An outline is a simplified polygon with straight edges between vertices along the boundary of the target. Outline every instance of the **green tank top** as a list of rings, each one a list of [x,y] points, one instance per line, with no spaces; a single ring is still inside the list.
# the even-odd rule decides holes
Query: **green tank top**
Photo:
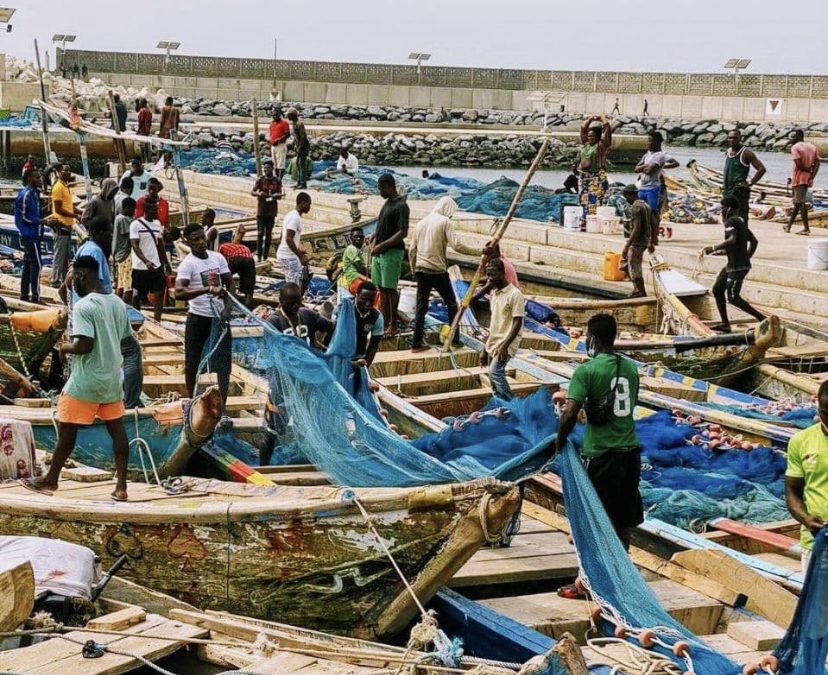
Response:
[[[588,169],[581,169],[581,173],[593,174],[598,173],[598,164],[597,160],[598,150],[598,144],[594,145],[584,144],[580,150],[580,161],[589,161],[590,165]]]
[[[750,165],[745,165],[742,160],[743,153],[747,149],[743,146],[734,156],[726,155],[724,170],[723,192],[723,196],[727,196],[731,194],[735,185],[743,181],[746,181],[750,170]]]

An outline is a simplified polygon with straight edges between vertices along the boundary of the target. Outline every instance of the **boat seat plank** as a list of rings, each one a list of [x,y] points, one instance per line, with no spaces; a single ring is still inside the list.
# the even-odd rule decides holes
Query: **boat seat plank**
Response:
[[[140,345],[145,349],[149,348],[172,347],[183,347],[183,340],[178,338],[160,339],[162,338],[149,338],[147,339],[139,340]]]
[[[491,388],[487,386],[478,388],[462,390],[451,393],[451,401],[453,402],[464,399],[483,397],[490,397],[492,392]],[[418,406],[446,402],[446,393],[439,393],[437,394],[410,397],[407,400],[411,403]],[[509,380],[513,394],[517,395],[531,392],[542,386],[542,382],[516,382]]]
[[[800,572],[802,568],[800,559],[783,553],[773,552],[769,552],[767,553],[760,553],[753,556],[752,557],[765,561],[792,572]]]
[[[225,409],[229,411],[236,411],[252,409],[261,409],[265,402],[263,396],[228,396]]]
[[[548,555],[538,554],[530,557],[504,558],[497,560],[470,560],[448,583],[449,588],[477,587],[509,583],[573,578],[579,572],[577,557],[574,551],[557,553]]]
[[[589,625],[590,603],[585,600],[573,600],[560,597],[554,592],[513,597],[488,599],[479,601],[484,605],[556,639],[560,638],[567,630],[581,640]],[[697,634],[713,633],[722,616],[723,605],[677,583],[667,580],[658,580],[648,584],[670,614],[691,631]]]
[[[184,363],[184,355],[179,351],[170,351],[168,352],[154,352],[143,356],[142,361],[143,366],[179,365]]]
[[[144,386],[185,386],[185,377],[182,372],[181,374],[149,375],[144,375],[143,380]],[[216,373],[203,373],[199,375],[198,382],[206,384],[213,384],[217,383],[217,377]]]

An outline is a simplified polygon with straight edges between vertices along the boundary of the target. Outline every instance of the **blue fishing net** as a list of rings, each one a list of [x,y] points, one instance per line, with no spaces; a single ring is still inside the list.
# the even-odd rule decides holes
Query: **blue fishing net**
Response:
[[[788,410],[779,410],[780,414],[773,414],[758,407],[730,405],[711,403],[703,403],[705,407],[745,417],[777,423],[781,423],[803,429],[813,425],[815,420],[816,409],[813,404],[804,405]]]
[[[779,661],[779,675],[825,675],[826,671],[825,663],[828,656],[828,540],[828,528],[823,527],[816,536],[813,546],[811,559],[792,623],[788,629],[785,636],[774,652]]]
[[[548,439],[535,438],[542,430],[542,409],[549,406],[549,398],[530,404],[515,406],[513,428],[520,424],[526,440],[513,445],[514,452],[506,456],[494,445],[486,449],[472,421],[456,432],[456,455],[451,454],[445,440],[432,446],[433,455],[422,451],[390,430],[380,415],[365,372],[357,374],[351,364],[356,338],[353,303],[346,301],[339,306],[337,328],[324,355],[295,337],[281,334],[269,324],[254,316],[235,300],[230,300],[234,321],[243,321],[260,328],[262,335],[234,341],[234,359],[267,380],[272,403],[284,409],[283,452],[303,459],[320,468],[337,484],[365,487],[408,486],[465,481],[486,476],[520,478],[535,472],[543,463],[548,451]],[[222,447],[238,457],[232,440],[225,440]],[[474,448],[468,457],[458,447],[464,443]],[[488,423],[489,416],[484,415],[480,423]]]
[[[736,675],[742,672],[739,665],[707,646],[668,614],[633,564],[617,537],[573,444],[568,443],[560,458],[559,465],[561,472],[565,504],[580,563],[582,578],[606,616],[612,617],[612,624],[602,620],[602,629],[610,636],[616,624],[634,631],[646,629],[654,630],[659,639],[669,646],[681,640],[688,644],[693,667],[664,647],[656,645],[653,650],[667,656],[684,669],[707,675]]]

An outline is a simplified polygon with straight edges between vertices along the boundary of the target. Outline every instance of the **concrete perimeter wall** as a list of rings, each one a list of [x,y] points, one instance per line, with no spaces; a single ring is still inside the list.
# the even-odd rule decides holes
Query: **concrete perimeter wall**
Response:
[[[641,114],[646,97],[649,115],[687,119],[714,119],[753,121],[823,121],[828,119],[828,76],[680,73],[642,73],[490,69],[423,66],[419,73],[416,66],[204,57],[172,56],[168,61],[163,54],[154,54],[58,50],[57,63],[87,65],[91,74],[113,84],[166,90],[175,96],[231,100],[264,99],[279,93],[284,100],[318,103],[528,110],[541,104],[528,100],[535,91],[547,92],[550,107],[555,111],[563,104],[568,112],[610,113],[618,97],[622,114]],[[779,114],[769,114],[769,99],[776,101]]]

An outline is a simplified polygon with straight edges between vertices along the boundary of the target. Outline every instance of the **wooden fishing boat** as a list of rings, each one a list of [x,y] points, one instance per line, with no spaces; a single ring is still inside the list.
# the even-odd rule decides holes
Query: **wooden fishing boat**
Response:
[[[691,175],[700,185],[713,189],[721,190],[723,186],[724,176],[721,170],[703,165],[692,159],[687,165]],[[767,181],[761,181],[754,186],[755,193],[762,191],[771,196],[790,198],[790,192],[788,186],[782,183]],[[820,190],[813,190],[814,198],[823,201],[828,200],[828,191]]]
[[[762,359],[752,368],[743,373],[742,379],[751,390],[772,399],[792,398],[798,401],[812,399],[816,394],[821,382],[828,378],[828,335],[810,327],[782,318],[779,325],[784,329],[780,343],[769,348]],[[655,289],[664,313],[664,325],[670,332],[706,339],[717,335],[708,324],[716,321],[717,311],[710,297],[705,294],[681,294],[677,289],[676,280],[680,275],[663,262],[657,261],[653,268]],[[731,307],[730,311],[738,317],[745,316]]]
[[[431,487],[399,489],[350,489],[331,487],[261,487],[186,477],[169,490],[157,485],[129,484],[130,502],[118,503],[108,498],[114,483],[63,481],[54,496],[34,494],[18,484],[0,484],[0,534],[49,536],[88,546],[109,565],[122,554],[130,557],[126,577],[201,607],[226,610],[362,636],[397,634],[416,614],[416,604],[396,573],[382,546],[387,546],[418,598],[425,602],[475,551],[503,529],[518,505],[518,492],[512,485],[490,480]]]

